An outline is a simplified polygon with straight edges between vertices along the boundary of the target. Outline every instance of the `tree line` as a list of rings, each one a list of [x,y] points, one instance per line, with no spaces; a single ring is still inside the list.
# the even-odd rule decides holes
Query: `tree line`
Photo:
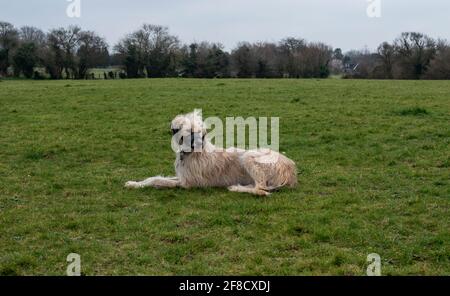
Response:
[[[120,73],[104,73],[105,78],[183,77],[200,78],[230,77],[251,78],[325,78],[332,74],[350,78],[391,79],[450,79],[450,46],[446,40],[436,40],[424,34],[413,32],[403,33],[391,43],[383,42],[374,53],[367,50],[343,52],[339,49],[320,42],[309,42],[300,38],[285,38],[278,42],[241,42],[228,53],[220,43],[202,42],[182,44],[178,38],[170,33],[168,27],[146,24],[125,36],[111,48],[103,38],[93,31],[86,31],[77,26],[54,29],[44,32],[38,28],[27,26],[18,29],[8,22],[0,22],[0,76],[10,76],[40,79],[46,78],[57,79],[83,79],[96,78],[89,70],[93,68],[103,68],[112,67],[120,69]]]
[[[384,42],[377,48],[376,52],[371,52],[367,50],[357,51],[350,51],[344,56],[338,54],[339,59],[334,65],[338,73],[343,65],[345,77],[356,78],[383,79],[450,79],[450,48],[449,44],[446,40],[438,39],[436,40],[424,34],[415,32],[404,32],[397,38],[392,43]]]

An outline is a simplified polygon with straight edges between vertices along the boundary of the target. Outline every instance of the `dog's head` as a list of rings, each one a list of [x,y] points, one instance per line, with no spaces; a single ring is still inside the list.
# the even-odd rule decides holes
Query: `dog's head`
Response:
[[[172,147],[174,151],[186,153],[196,152],[200,152],[203,150],[203,146],[206,134],[206,129],[202,119],[201,113],[195,111],[184,115],[179,115],[174,118],[171,123],[172,141]]]

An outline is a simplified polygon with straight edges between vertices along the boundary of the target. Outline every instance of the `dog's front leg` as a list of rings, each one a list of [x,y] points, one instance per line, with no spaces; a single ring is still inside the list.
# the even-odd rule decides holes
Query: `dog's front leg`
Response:
[[[248,193],[261,196],[267,196],[271,193],[257,186],[251,185],[244,186],[240,185],[229,186],[228,189],[229,191],[236,192]]]
[[[180,182],[178,178],[176,177],[165,177],[157,176],[155,177],[151,177],[142,181],[138,182],[134,181],[130,181],[126,182],[125,187],[128,188],[142,188],[146,187],[163,188],[173,188],[179,186],[180,186]]]

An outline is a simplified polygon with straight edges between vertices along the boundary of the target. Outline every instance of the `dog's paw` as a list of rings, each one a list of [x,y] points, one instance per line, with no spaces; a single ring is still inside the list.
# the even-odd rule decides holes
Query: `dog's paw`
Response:
[[[267,196],[271,195],[271,193],[267,191],[261,190],[257,193],[257,194],[261,196]]]
[[[241,190],[240,191],[240,186],[234,185],[233,186],[229,186],[228,189],[229,191],[236,192],[240,192]]]
[[[129,181],[125,183],[124,187],[127,188],[139,188],[139,186],[138,182],[133,181]]]

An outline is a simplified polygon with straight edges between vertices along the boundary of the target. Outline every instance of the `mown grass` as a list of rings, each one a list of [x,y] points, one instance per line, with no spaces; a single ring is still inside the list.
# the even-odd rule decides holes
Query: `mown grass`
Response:
[[[383,275],[431,274],[450,274],[450,157],[449,152],[450,82],[408,81],[298,80],[147,80],[116,81],[2,81],[0,89],[0,275],[65,274],[67,254],[74,252],[81,255],[83,275],[145,274],[150,275],[190,274],[365,275],[367,254],[375,252],[381,255]],[[166,190],[127,190],[123,188],[124,181],[162,174],[173,175],[173,154],[170,148],[169,121],[178,113],[191,111],[201,107],[205,116],[280,116],[280,149],[297,162],[299,169],[299,188],[291,190],[286,189],[266,198],[228,192],[224,189]]]

